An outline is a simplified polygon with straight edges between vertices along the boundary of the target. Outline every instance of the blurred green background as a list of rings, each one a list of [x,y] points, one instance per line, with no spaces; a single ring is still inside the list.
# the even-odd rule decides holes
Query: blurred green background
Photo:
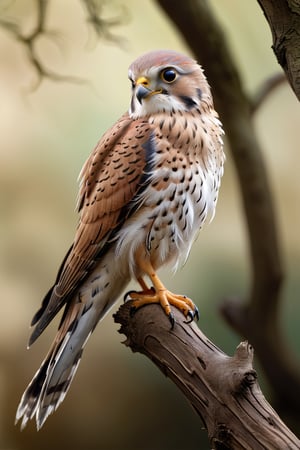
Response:
[[[170,22],[152,0],[113,0],[105,5],[107,18],[124,15],[123,23],[111,31],[121,37],[121,45],[97,39],[85,21],[86,15],[79,0],[52,0],[46,28],[61,31],[54,41],[46,37],[40,38],[37,47],[41,58],[49,68],[61,74],[79,76],[89,81],[88,85],[55,82],[45,79],[36,91],[29,91],[37,76],[27,61],[25,48],[0,27],[0,131],[1,135],[0,194],[0,286],[1,305],[0,326],[0,450],[51,449],[96,450],[209,449],[207,438],[200,421],[179,391],[145,357],[132,353],[120,343],[123,339],[109,314],[90,339],[74,382],[64,402],[38,434],[32,422],[22,433],[14,425],[14,415],[21,394],[48,350],[57,326],[57,320],[30,350],[26,350],[29,323],[43,296],[54,280],[58,266],[72,241],[77,221],[74,208],[78,187],[76,181],[80,168],[101,135],[128,108],[130,96],[127,67],[140,53],[157,48],[170,48],[189,53]],[[233,333],[218,315],[218,307],[227,296],[243,297],[247,295],[250,279],[247,242],[238,186],[229,150],[227,146],[227,162],[215,220],[201,233],[186,265],[174,276],[165,269],[161,277],[173,291],[187,294],[198,304],[201,314],[199,325],[208,336],[227,353],[232,354],[241,338]],[[290,345],[299,358],[299,294],[300,284],[298,272],[300,256],[299,173],[299,135],[300,115],[298,102],[287,83],[275,90],[255,116],[256,129],[263,148],[275,202],[287,276],[283,291],[282,312],[282,327]],[[265,79],[280,70],[271,49],[271,33],[256,1],[236,0],[213,0],[211,4],[224,28],[247,91],[252,95]],[[35,2],[19,0],[13,3],[0,2],[10,7],[1,13],[16,18],[28,32],[35,22]],[[259,376],[266,396],[270,400],[268,388]]]

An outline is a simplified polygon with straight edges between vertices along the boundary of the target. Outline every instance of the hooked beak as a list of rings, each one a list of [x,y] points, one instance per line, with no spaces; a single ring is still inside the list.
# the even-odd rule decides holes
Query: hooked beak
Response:
[[[148,96],[152,94],[153,91],[152,91],[143,85],[138,85],[136,91],[136,97],[140,104],[141,104],[143,99],[148,97]]]
[[[141,105],[143,99],[145,99],[150,96],[157,94],[162,93],[162,89],[155,90],[151,90],[148,86],[150,85],[149,80],[145,77],[141,77],[136,81],[136,85],[137,85],[135,94],[137,99]]]

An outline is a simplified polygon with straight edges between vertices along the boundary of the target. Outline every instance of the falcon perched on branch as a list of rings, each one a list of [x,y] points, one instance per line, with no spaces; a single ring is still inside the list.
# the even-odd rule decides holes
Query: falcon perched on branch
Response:
[[[33,331],[29,341],[29,346],[36,340],[60,309],[65,307],[59,328],[48,354],[24,393],[17,411],[16,420],[22,419],[21,428],[25,427],[28,420],[35,416],[38,430],[63,400],[77,369],[85,344],[96,326],[116,301],[131,279],[137,280],[142,291],[129,293],[133,310],[150,303],[159,303],[174,327],[174,321],[171,306],[179,308],[189,321],[198,316],[198,311],[191,299],[169,292],[158,277],[156,271],[165,264],[171,264],[176,268],[179,262],[186,259],[192,244],[205,221],[214,215],[223,168],[224,159],[221,124],[215,111],[209,86],[200,66],[191,58],[173,51],[153,51],[138,58],[129,68],[129,76],[132,86],[132,96],[129,110],[105,133],[84,165],[80,175],[80,189],[78,203],[80,218],[74,242],[63,261],[54,285],[47,294],[32,321]],[[146,285],[145,277],[149,278],[151,286]]]

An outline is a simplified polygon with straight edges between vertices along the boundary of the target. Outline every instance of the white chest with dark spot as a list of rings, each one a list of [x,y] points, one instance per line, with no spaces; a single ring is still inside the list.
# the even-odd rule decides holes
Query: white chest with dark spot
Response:
[[[217,118],[196,113],[184,114],[180,111],[175,114],[165,115],[157,115],[148,120],[153,127],[153,152],[150,163],[152,173],[148,173],[147,187],[142,191],[138,200],[139,208],[126,223],[118,235],[117,255],[127,255],[131,269],[134,273],[134,257],[135,251],[143,246],[145,257],[149,258],[154,268],[158,268],[164,264],[172,263],[176,269],[179,262],[187,257],[193,242],[206,219],[213,217],[223,170],[223,156],[221,135],[222,131]]]

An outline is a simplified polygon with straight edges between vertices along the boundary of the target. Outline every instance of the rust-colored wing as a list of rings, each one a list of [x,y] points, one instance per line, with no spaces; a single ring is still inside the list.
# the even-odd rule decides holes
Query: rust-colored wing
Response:
[[[32,325],[36,325],[28,343],[31,345],[46,327],[59,310],[70,298],[79,285],[91,270],[95,262],[105,250],[105,244],[126,218],[128,211],[128,206],[139,190],[147,163],[147,152],[151,138],[151,131],[149,123],[145,120],[133,120],[125,113],[112,128],[105,133],[84,165],[80,175],[80,188],[78,202],[78,209],[81,213],[75,239],[59,270],[55,284],[50,290],[44,299],[42,305],[33,318]]]

